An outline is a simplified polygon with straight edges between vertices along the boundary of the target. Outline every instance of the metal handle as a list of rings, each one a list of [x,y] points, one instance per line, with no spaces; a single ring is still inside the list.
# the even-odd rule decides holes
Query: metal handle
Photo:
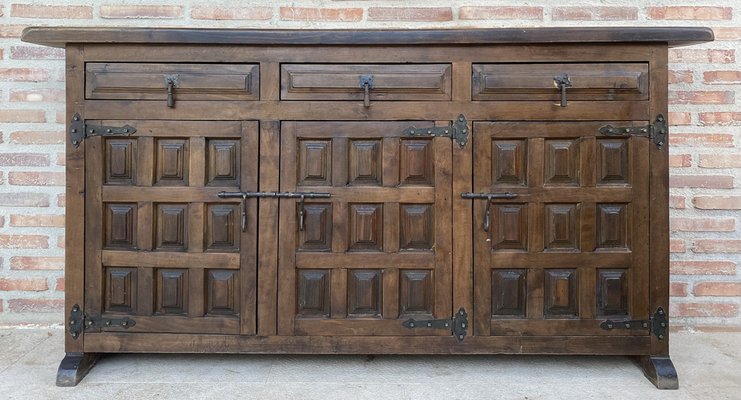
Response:
[[[330,198],[332,194],[323,192],[229,192],[223,191],[216,194],[220,198],[242,198],[242,232],[246,231],[247,219],[247,211],[246,198],[300,198],[300,206],[298,216],[298,226],[300,231],[304,230],[305,211],[304,206],[306,198]]]
[[[572,86],[572,84],[568,75],[569,74],[559,75],[554,77],[554,81],[557,87],[559,88],[561,97],[560,100],[560,107],[567,107],[568,103],[567,104],[566,88]]]
[[[361,75],[359,78],[359,84],[360,88],[364,90],[364,107],[370,107],[370,89],[373,88],[373,74],[369,75]]]
[[[305,197],[303,194],[300,198],[299,212],[298,215],[298,225],[299,231],[303,231],[304,229],[304,218],[305,214],[304,203]]]
[[[484,220],[482,224],[482,229],[487,232],[489,231],[491,223],[490,209],[492,200],[501,199],[513,199],[519,196],[518,194],[509,192],[493,193],[477,193],[465,192],[461,193],[461,197],[465,199],[480,199],[487,200],[487,203],[485,213]]]
[[[178,85],[178,75],[165,75],[165,82],[167,86],[167,105],[169,108],[173,108],[175,104],[174,95],[173,93],[174,87]]]

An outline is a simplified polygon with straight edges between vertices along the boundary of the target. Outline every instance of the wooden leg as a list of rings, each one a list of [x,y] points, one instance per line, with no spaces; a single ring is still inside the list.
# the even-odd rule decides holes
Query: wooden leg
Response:
[[[98,360],[100,355],[96,353],[88,353],[72,352],[66,354],[59,366],[57,376],[56,385],[60,387],[72,387],[77,385],[88,373]]]
[[[638,360],[646,377],[659,389],[672,390],[678,389],[678,378],[676,370],[671,360],[668,356],[640,356]]]

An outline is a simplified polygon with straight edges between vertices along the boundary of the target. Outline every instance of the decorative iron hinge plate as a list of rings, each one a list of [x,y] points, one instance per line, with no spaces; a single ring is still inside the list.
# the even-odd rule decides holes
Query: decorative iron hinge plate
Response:
[[[118,327],[127,329],[136,325],[136,322],[132,319],[128,317],[116,318],[104,318],[100,316],[88,316],[83,313],[79,305],[75,304],[72,308],[68,322],[69,330],[72,337],[75,340],[85,331],[99,330],[110,327]]]
[[[656,336],[659,340],[663,340],[666,336],[669,324],[667,316],[663,308],[659,307],[652,318],[645,320],[640,320],[618,321],[607,320],[601,323],[600,326],[603,330],[624,329],[637,330],[647,330],[652,334]]]
[[[403,131],[403,134],[407,136],[418,136],[449,137],[457,143],[462,148],[464,148],[468,141],[468,124],[464,115],[461,113],[452,125],[453,126],[422,128],[417,128],[413,126],[408,128]]]
[[[668,131],[667,121],[663,115],[658,114],[653,124],[647,126],[614,127],[611,125],[606,125],[600,128],[599,130],[602,135],[609,136],[638,136],[650,138],[657,147],[659,149],[661,149],[667,141]]]
[[[421,328],[442,329],[446,329],[450,330],[452,335],[459,341],[463,341],[467,333],[468,321],[466,312],[464,308],[460,308],[458,312],[454,315],[452,319],[426,320],[415,320],[410,318],[402,323],[402,326],[411,329]]]
[[[121,127],[105,126],[99,125],[85,124],[79,113],[75,113],[69,126],[70,138],[73,146],[76,148],[80,145],[85,138],[93,136],[129,136],[135,133],[137,129],[129,125]]]

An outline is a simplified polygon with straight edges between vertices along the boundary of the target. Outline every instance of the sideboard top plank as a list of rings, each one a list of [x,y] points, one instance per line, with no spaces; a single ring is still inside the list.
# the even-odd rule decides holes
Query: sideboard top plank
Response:
[[[162,28],[106,28],[84,27],[27,27],[22,34],[22,41],[54,47],[64,48],[68,43],[81,43],[112,44],[116,43],[135,44],[153,43],[164,44],[304,45],[410,45],[455,44],[573,43],[616,43],[637,42],[666,43],[671,47],[700,43],[714,40],[713,30],[703,27],[642,27],[524,28],[409,30],[258,30],[224,29]]]

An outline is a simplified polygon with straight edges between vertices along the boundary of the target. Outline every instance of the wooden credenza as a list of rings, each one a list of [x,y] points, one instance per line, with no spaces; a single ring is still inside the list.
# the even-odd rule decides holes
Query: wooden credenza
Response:
[[[349,353],[372,354],[606,354],[639,356],[646,375],[660,388],[676,388],[678,379],[668,354],[668,256],[667,48],[712,40],[712,31],[704,28],[571,28],[411,31],[286,31],[159,29],[29,28],[23,34],[24,41],[66,48],[67,98],[66,356],[59,369],[58,385],[75,385],[103,352]]]

